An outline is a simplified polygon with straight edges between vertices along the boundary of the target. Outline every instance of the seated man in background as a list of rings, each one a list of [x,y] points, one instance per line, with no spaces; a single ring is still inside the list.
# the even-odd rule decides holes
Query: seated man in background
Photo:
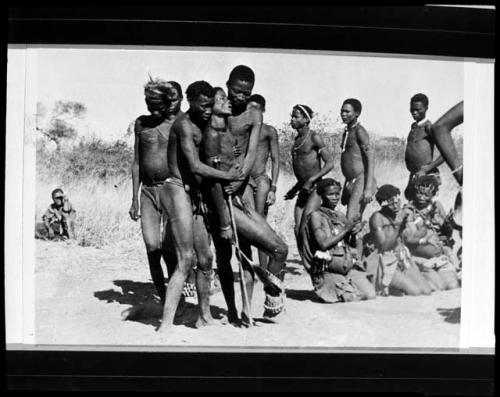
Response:
[[[453,230],[449,219],[442,205],[435,197],[438,189],[438,183],[435,177],[429,175],[415,178],[413,185],[413,196],[408,204],[404,207],[404,211],[408,212],[414,220],[407,229],[403,239],[410,251],[415,262],[419,267],[422,273],[432,287],[437,290],[453,289],[458,287],[458,280],[457,275],[458,265],[457,260],[453,261],[453,239],[451,238]]]
[[[317,192],[321,199],[321,206],[306,216],[306,225],[301,231],[300,235],[303,255],[303,263],[310,275],[317,295],[323,301],[329,303],[355,301],[365,299],[372,299],[376,296],[374,287],[368,280],[364,271],[353,268],[354,263],[349,246],[354,238],[356,232],[361,226],[359,218],[348,220],[344,214],[335,210],[340,198],[341,186],[339,182],[330,178],[326,178],[317,182]]]
[[[42,222],[37,222],[35,225],[35,238],[54,240],[60,239],[62,240],[75,238],[74,232],[75,222],[74,220],[76,211],[73,208],[68,198],[64,193],[62,189],[58,188],[52,191],[52,198],[53,202],[46,211],[42,217]]]

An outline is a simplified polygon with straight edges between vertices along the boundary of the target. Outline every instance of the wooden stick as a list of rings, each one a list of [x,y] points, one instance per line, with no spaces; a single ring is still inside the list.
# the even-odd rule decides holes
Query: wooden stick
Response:
[[[232,201],[232,197],[228,196],[227,201],[230,213],[232,226],[235,242],[235,244],[238,249],[235,250],[239,266],[240,286],[242,295],[242,299],[244,303],[248,309],[249,327],[253,327],[253,319],[251,313],[251,308],[249,303],[248,298],[245,282],[243,267],[241,257],[239,250],[239,244],[237,231]]]

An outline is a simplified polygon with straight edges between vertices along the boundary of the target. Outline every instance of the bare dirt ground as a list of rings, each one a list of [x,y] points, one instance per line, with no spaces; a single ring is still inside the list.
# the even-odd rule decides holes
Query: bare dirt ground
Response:
[[[251,329],[239,328],[224,323],[226,308],[222,293],[217,291],[211,298],[212,314],[219,322],[214,326],[197,329],[193,326],[196,309],[194,305],[189,305],[186,314],[170,334],[162,335],[155,331],[161,319],[154,315],[135,321],[121,321],[121,313],[125,309],[155,302],[154,287],[150,279],[146,256],[142,241],[101,249],[79,246],[73,243],[36,241],[36,299],[36,345],[49,345],[181,346],[260,347],[337,348],[350,347],[373,348],[457,348],[459,343],[460,317],[460,289],[435,293],[429,296],[413,297],[380,297],[371,301],[330,304],[319,303],[315,300],[309,276],[302,270],[296,250],[291,247],[285,279],[286,293],[286,312],[279,324],[260,323]],[[262,314],[264,296],[261,283],[257,283],[252,308],[257,321]]]

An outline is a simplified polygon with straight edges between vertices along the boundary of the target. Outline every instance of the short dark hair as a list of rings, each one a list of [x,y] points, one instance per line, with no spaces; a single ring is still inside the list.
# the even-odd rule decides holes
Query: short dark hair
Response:
[[[245,65],[239,65],[235,67],[234,67],[230,73],[228,81],[229,84],[235,80],[240,80],[249,82],[253,84],[255,83],[255,75],[252,69],[249,67]]]
[[[336,186],[340,188],[341,188],[341,183],[336,180],[332,178],[327,178],[320,180],[317,184],[317,192],[320,196],[321,195],[326,191],[328,187],[332,186]]]
[[[198,99],[201,94],[210,98],[213,98],[215,94],[213,87],[209,83],[205,81],[198,81],[191,83],[188,87],[186,91],[186,95],[189,100],[194,100]]]
[[[179,96],[182,98],[183,96],[181,85],[178,82],[174,81],[168,81],[168,83],[172,85],[176,90],[177,91]]]
[[[362,105],[360,101],[358,99],[352,98],[347,98],[343,103],[343,105],[348,104],[352,106],[355,112],[361,114],[362,109]]]
[[[293,107],[294,111],[295,109],[300,111],[302,115],[306,117],[310,120],[311,120],[314,114],[313,110],[308,106],[303,104],[298,104]],[[305,112],[304,113],[304,108],[307,111]],[[307,112],[308,114],[305,113]]]
[[[417,93],[411,98],[410,103],[421,102],[426,107],[428,107],[429,102],[428,98],[425,94],[419,93]]]
[[[255,102],[261,105],[263,111],[264,109],[265,111],[266,102],[265,98],[261,95],[257,94],[252,94],[254,95],[251,95],[248,101],[249,102]]]
[[[436,177],[432,175],[422,175],[424,176],[416,177],[413,182],[414,190],[415,190],[419,187],[432,187],[434,192],[436,192],[437,191],[439,187],[439,183]]]
[[[53,190],[51,194],[51,195],[53,198],[55,194],[60,193],[64,195],[64,193],[62,189],[61,188],[57,188]]]
[[[385,184],[380,187],[377,191],[375,195],[375,198],[380,205],[382,202],[400,194],[400,189],[390,184]]]

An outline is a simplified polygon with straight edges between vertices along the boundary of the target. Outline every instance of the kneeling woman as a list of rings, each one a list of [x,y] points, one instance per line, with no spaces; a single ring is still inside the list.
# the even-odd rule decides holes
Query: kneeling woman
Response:
[[[321,199],[321,206],[307,216],[305,227],[301,231],[300,246],[305,266],[311,277],[316,294],[322,301],[330,303],[354,301],[375,298],[375,289],[362,270],[353,268],[354,263],[351,253],[353,236],[358,232],[361,227],[359,216],[352,220],[347,220],[344,214],[335,210],[340,198],[341,186],[339,182],[330,178],[320,180],[317,185],[317,192]]]

